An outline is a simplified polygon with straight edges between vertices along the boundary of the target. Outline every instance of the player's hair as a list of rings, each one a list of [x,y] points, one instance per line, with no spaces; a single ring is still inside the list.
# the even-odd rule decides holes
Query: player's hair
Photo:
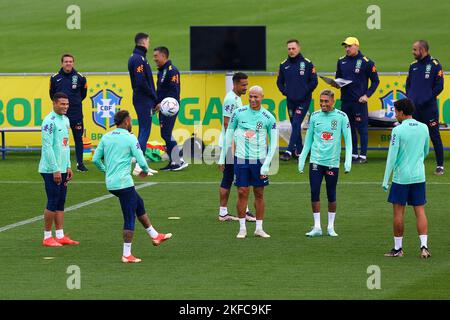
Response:
[[[428,53],[429,50],[429,45],[427,41],[425,40],[417,40],[416,43],[418,43],[420,47],[424,48]]]
[[[67,94],[66,94],[62,92],[58,92],[54,94],[52,98],[52,101],[55,102],[59,99],[63,98],[64,99],[68,99],[68,98]]]
[[[116,126],[117,126],[121,125],[124,121],[124,120],[130,116],[129,112],[126,110],[125,109],[118,111],[114,116],[114,122]]]
[[[236,83],[240,81],[241,80],[248,79],[248,75],[242,72],[236,72],[235,74],[234,72],[232,79],[233,83]]]
[[[164,55],[165,55],[166,58],[169,58],[169,49],[167,47],[161,46],[160,47],[156,47],[154,50],[154,51],[158,51]]]
[[[413,114],[415,107],[413,101],[407,98],[403,98],[394,102],[394,106],[397,111],[402,111],[404,115],[408,116]]]
[[[288,40],[287,40],[286,44],[293,43],[297,43],[295,44],[300,45],[299,41],[296,39],[290,39]]]
[[[135,44],[138,45],[139,45],[142,40],[145,39],[149,38],[149,35],[145,33],[139,32],[141,33],[137,33],[135,37]]]
[[[253,86],[249,89],[249,92],[254,91],[258,92],[259,93],[263,94],[263,88],[261,86],[255,85]]]
[[[320,96],[324,95],[329,97],[334,100],[334,92],[332,90],[328,89],[325,89],[320,92]]]
[[[61,58],[61,63],[62,63],[65,57],[71,57],[74,62],[75,60],[73,55],[69,53],[66,53],[62,55]]]

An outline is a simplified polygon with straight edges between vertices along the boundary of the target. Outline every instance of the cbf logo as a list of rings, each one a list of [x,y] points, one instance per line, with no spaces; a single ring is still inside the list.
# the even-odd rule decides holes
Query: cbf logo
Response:
[[[72,76],[72,89],[76,89],[77,87],[78,80],[78,76],[77,75],[73,75],[75,76]]]
[[[114,116],[117,111],[119,111],[119,107],[122,99],[122,97],[117,94],[111,89],[101,89],[94,95],[90,97],[92,104],[92,115],[94,123],[99,126],[105,129],[111,128],[114,124]],[[101,87],[98,84],[97,87]],[[104,84],[107,85],[107,82]],[[112,86],[115,87],[115,85]]]
[[[301,62],[300,65],[300,75],[304,75],[305,74],[305,70],[306,66],[304,62]]]
[[[394,103],[394,101],[406,98],[406,93],[398,89],[393,89],[395,90],[391,90],[386,94],[380,98],[382,105],[382,109],[386,111],[385,112],[384,116],[387,118],[395,118]]]
[[[430,74],[432,66],[433,65],[429,64],[426,66],[425,77],[427,80],[430,76]]]
[[[360,59],[358,59],[355,67],[355,73],[359,73],[360,71],[361,66],[362,64],[362,60]]]
[[[331,123],[331,128],[332,130],[336,130],[337,128],[337,121],[335,120],[334,119]]]
[[[256,130],[258,131],[262,129],[263,127],[263,123],[259,121],[258,121],[256,125]]]

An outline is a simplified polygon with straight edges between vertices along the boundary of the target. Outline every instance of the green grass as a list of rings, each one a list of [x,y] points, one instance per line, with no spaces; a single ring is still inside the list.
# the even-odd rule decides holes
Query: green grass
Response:
[[[418,258],[419,242],[415,228],[415,219],[411,209],[407,210],[404,246],[406,257],[395,259],[383,257],[383,253],[392,247],[392,210],[380,186],[385,164],[386,152],[370,152],[367,165],[354,166],[351,173],[339,176],[336,227],[339,237],[306,238],[304,234],[312,224],[309,194],[308,175],[298,175],[295,163],[281,163],[279,173],[271,177],[271,185],[265,190],[266,206],[265,230],[273,236],[269,240],[251,237],[237,241],[238,224],[217,222],[219,172],[216,166],[192,165],[184,172],[159,173],[145,181],[158,183],[139,190],[156,230],[174,233],[173,239],[159,247],[153,247],[146,233],[137,225],[132,251],[144,261],[137,265],[126,265],[119,262],[122,251],[122,216],[117,198],[112,198],[66,213],[65,230],[82,243],[78,247],[46,248],[41,246],[43,225],[41,221],[0,232],[0,299],[303,299],[448,299],[450,290],[448,274],[450,264],[447,197],[449,181],[447,176],[433,177],[434,159],[432,155],[426,160],[429,231],[429,243],[433,257],[426,262]],[[1,188],[0,227],[40,215],[45,205],[44,189],[37,171],[38,153],[9,153],[6,161],[0,161],[0,184]],[[88,174],[77,174],[69,188],[67,207],[107,194],[102,175],[91,164]],[[371,264],[381,267],[381,290],[367,290],[367,269]],[[81,268],[81,290],[66,289],[67,269],[72,264]],[[235,213],[236,193],[233,189],[229,204],[230,210]],[[322,211],[322,226],[326,223],[326,207]],[[167,220],[171,216],[180,216],[181,220]],[[249,235],[255,226],[247,224]],[[151,166],[157,168],[164,163]],[[322,200],[326,199],[323,189]]]
[[[132,0],[128,1],[108,0],[92,1],[80,0],[75,3],[81,7],[81,30],[66,30],[66,9],[74,1],[44,1],[19,0],[12,2],[4,1],[0,3],[0,72],[56,72],[59,67],[59,58],[63,52],[72,52],[76,57],[77,68],[81,71],[127,71],[127,61],[133,46],[134,35],[141,30],[151,34],[151,46],[167,45],[171,51],[171,57],[180,70],[189,70],[189,26],[194,25],[267,25],[267,71],[277,71],[278,63],[286,57],[285,41],[289,38],[300,38],[305,56],[313,60],[319,72],[334,72],[338,56],[345,55],[340,43],[347,35],[355,35],[361,40],[361,51],[377,62],[378,71],[406,71],[412,59],[411,46],[413,41],[421,37],[430,41],[432,54],[446,64],[450,59],[450,51],[446,49],[450,39],[450,1],[430,1],[426,3],[418,0],[376,1],[381,9],[381,30],[369,30],[365,24],[369,15],[366,11],[373,1],[334,0],[306,1],[289,0],[285,1],[235,1],[204,0],[190,1],[160,0],[144,1]]]

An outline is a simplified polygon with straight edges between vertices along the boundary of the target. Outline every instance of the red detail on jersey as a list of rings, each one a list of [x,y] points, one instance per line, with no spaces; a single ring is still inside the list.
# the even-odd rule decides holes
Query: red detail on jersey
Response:
[[[335,173],[332,171],[326,171],[326,175],[331,176],[335,176]]]
[[[298,109],[294,112],[297,114],[301,114],[302,113],[301,109]]]
[[[63,146],[68,146],[68,139],[69,138],[65,137],[63,139]]]
[[[372,72],[374,73],[378,71],[377,70],[375,64],[372,68]]]
[[[433,121],[428,124],[430,125],[428,126],[433,127],[437,125],[437,121]]]
[[[333,134],[329,132],[322,132],[321,137],[322,139],[327,141],[332,140],[333,140]]]
[[[141,65],[137,67],[137,70],[136,68],[137,73],[143,73],[144,69],[144,67],[141,63]]]
[[[255,136],[255,132],[251,130],[247,130],[246,132],[245,130],[244,136],[248,139],[250,139],[254,137]]]

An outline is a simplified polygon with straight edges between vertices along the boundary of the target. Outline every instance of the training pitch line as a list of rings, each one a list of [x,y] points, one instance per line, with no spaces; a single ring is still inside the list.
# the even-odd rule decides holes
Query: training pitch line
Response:
[[[202,182],[198,181],[181,181],[177,182],[171,181],[165,182],[136,182],[136,189],[141,189],[150,186],[158,184],[213,184],[218,185],[219,181],[206,181]],[[64,212],[70,212],[89,205],[114,197],[112,194],[107,194],[66,208]],[[40,215],[33,218],[25,220],[12,224],[0,227],[0,233],[17,227],[39,221],[43,219],[43,215]],[[270,182],[271,185],[300,185],[309,184],[309,181],[292,181],[288,182]],[[381,186],[381,182],[354,182],[350,181],[348,182],[339,182],[340,185],[377,185]],[[44,184],[40,181],[0,181],[0,184]],[[104,181],[71,181],[70,184],[104,184]],[[450,182],[427,182],[427,185],[450,185]]]
[[[151,182],[151,183],[135,181],[135,184],[141,188],[144,184],[146,186],[156,184],[195,184],[215,184],[219,185],[221,181],[163,181]],[[337,185],[379,185],[381,188],[382,181],[339,181]],[[309,184],[309,180],[304,181],[284,181],[286,182],[279,181],[269,182],[269,185],[298,185]],[[0,184],[38,184],[42,185],[45,183],[42,181],[4,181],[0,180]],[[105,181],[70,181],[70,184],[105,184]],[[427,185],[450,185],[450,182],[426,182]]]
[[[111,194],[107,194],[102,196],[71,206],[66,208],[64,212],[66,213],[101,201],[114,197],[115,196]],[[38,221],[43,220],[44,216],[43,214],[40,215],[35,217],[2,227],[0,229],[0,233],[20,226],[29,224]],[[147,182],[149,183],[144,183],[137,186],[136,185],[136,189],[140,189],[157,184],[157,182]],[[25,183],[23,182],[18,182],[21,183]]]

